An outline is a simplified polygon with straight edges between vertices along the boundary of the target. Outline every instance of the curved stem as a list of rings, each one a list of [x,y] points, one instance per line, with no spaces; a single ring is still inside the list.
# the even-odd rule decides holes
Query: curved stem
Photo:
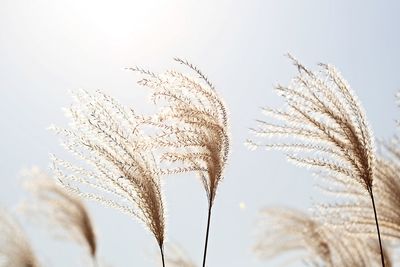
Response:
[[[158,246],[160,247],[160,250],[162,262],[162,266],[165,267],[164,253],[163,246],[162,245]]]
[[[207,252],[208,242],[209,235],[210,223],[211,215],[212,205],[210,200],[208,211],[207,227],[206,232],[206,236],[204,249],[203,262],[202,266],[205,267],[206,261]]]
[[[381,239],[380,231],[379,226],[377,215],[375,203],[373,194],[372,189],[372,187],[369,191],[371,198],[374,212],[376,225],[377,229],[378,238],[379,242],[381,257],[382,267],[385,267],[384,255],[383,250]]]

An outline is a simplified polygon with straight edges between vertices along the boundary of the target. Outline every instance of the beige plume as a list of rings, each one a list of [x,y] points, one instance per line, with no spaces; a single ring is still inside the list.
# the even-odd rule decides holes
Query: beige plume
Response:
[[[307,214],[302,212],[290,209],[270,208],[266,208],[260,213],[258,240],[254,247],[254,251],[261,259],[268,260],[283,254],[289,253],[295,257],[294,261],[303,261],[308,263],[312,266],[327,267],[366,267],[379,266],[381,262],[380,257],[380,249],[376,242],[370,242],[370,240],[362,239],[325,224],[311,217]],[[393,266],[385,250],[384,254],[386,266]]]
[[[4,210],[0,208],[0,267],[39,267],[40,265],[25,234],[16,220],[9,214]]]
[[[164,174],[173,174],[189,172],[196,172],[200,178],[208,198],[208,219],[203,264],[205,266],[211,212],[219,184],[223,177],[223,171],[227,162],[230,145],[228,130],[227,112],[224,103],[209,80],[198,68],[184,60],[176,59],[176,61],[189,69],[195,75],[188,75],[175,70],[169,70],[161,74],[156,74],[152,72],[138,68],[131,68],[132,71],[138,72],[143,76],[138,83],[152,90],[152,99],[155,103],[159,103],[163,106],[161,112],[153,120],[152,124],[162,131],[153,138],[153,147],[161,151],[161,159],[165,162],[171,163],[173,167],[163,169]]]
[[[298,165],[317,170],[320,177],[327,178],[332,182],[350,185],[357,183],[363,187],[365,192],[369,194],[372,205],[381,253],[382,266],[385,266],[382,246],[373,189],[373,183],[375,167],[375,151],[373,134],[369,127],[364,111],[350,87],[333,66],[320,64],[321,70],[317,72],[310,71],[295,59],[289,55],[299,72],[289,86],[277,86],[275,91],[285,99],[286,106],[284,110],[265,108],[264,112],[268,117],[277,119],[282,123],[276,123],[258,120],[258,128],[250,130],[256,135],[268,137],[275,140],[267,144],[261,145],[253,141],[247,141],[248,145],[253,148],[262,147],[286,151],[288,158]]]
[[[28,212],[27,215],[37,218],[51,229],[56,229],[64,232],[63,236],[67,238],[73,239],[87,247],[91,256],[95,262],[97,245],[95,231],[88,210],[80,199],[67,191],[50,176],[36,167],[29,170],[24,171],[24,175],[28,178],[24,184],[26,189],[31,193],[32,197],[23,204],[24,211]]]
[[[227,113],[224,103],[206,76],[197,68],[186,61],[179,59],[175,60],[184,65],[194,72],[199,78],[173,70],[169,70],[161,74],[157,74],[137,68],[130,69],[145,76],[137,83],[143,86],[150,88],[153,92],[151,97],[155,104],[160,103],[164,106],[153,122],[155,126],[161,129],[161,133],[154,137],[153,144],[155,148],[163,149],[162,159],[167,162],[182,164],[181,167],[164,169],[164,173],[171,174],[196,171],[200,177],[211,206],[213,204],[218,186],[222,178],[224,168],[228,158],[229,144]]]
[[[139,220],[154,236],[160,248],[162,256],[165,237],[165,214],[159,169],[151,150],[148,149],[149,141],[143,130],[144,120],[142,116],[137,116],[133,110],[125,107],[112,98],[99,91],[91,93],[82,90],[74,93],[75,104],[65,111],[70,119],[70,127],[67,129],[52,127],[54,131],[64,137],[63,146],[82,161],[79,166],[58,158],[53,157],[55,175],[67,189],[82,197],[100,202],[105,205],[121,211]]]

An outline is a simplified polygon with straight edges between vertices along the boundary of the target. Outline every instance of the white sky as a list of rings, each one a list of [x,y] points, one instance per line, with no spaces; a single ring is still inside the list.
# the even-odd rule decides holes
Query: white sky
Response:
[[[262,151],[250,152],[242,144],[249,136],[247,128],[255,125],[254,119],[261,118],[259,106],[280,106],[280,99],[273,93],[272,86],[277,83],[287,84],[296,71],[283,55],[289,51],[313,69],[318,62],[332,63],[337,66],[359,96],[377,137],[388,138],[395,130],[395,120],[399,118],[393,96],[400,86],[398,70],[400,40],[398,32],[400,6],[394,1],[300,1],[239,1],[149,0],[143,1],[25,0],[0,0],[0,130],[1,168],[0,203],[7,207],[14,207],[23,196],[18,177],[21,168],[36,165],[47,169],[49,152],[62,156],[67,153],[58,145],[58,138],[45,129],[52,123],[63,125],[65,121],[61,108],[70,105],[69,89],[101,89],[138,109],[147,109],[146,92],[135,84],[136,77],[122,68],[137,65],[160,72],[173,65],[172,58],[176,56],[188,59],[202,69],[214,83],[230,109],[233,146],[229,165],[217,198],[212,220],[208,266],[275,266],[274,262],[261,262],[255,259],[249,250],[255,239],[255,224],[258,209],[266,205],[284,205],[307,210],[315,192],[310,174],[291,165],[279,153]],[[99,235],[100,257],[115,267],[136,266],[159,266],[152,262],[151,255],[157,252],[154,239],[137,222],[115,211],[90,203],[90,207]],[[168,236],[171,241],[179,243],[199,265],[201,260],[206,217],[206,199],[199,182],[190,175],[169,178],[166,182],[166,195],[168,203]],[[47,266],[85,266],[83,251],[67,242],[54,241],[43,231],[23,221],[38,254]]]

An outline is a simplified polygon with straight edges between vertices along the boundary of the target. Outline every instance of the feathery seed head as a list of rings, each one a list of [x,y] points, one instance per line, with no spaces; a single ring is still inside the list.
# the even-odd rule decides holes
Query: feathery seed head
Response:
[[[19,267],[24,266],[35,267],[39,267],[40,265],[34,254],[34,253],[28,240],[17,221],[9,214],[4,210],[0,208],[0,267]]]
[[[300,252],[299,256],[299,260],[311,263],[311,266],[323,266],[334,267],[338,266],[351,267],[379,266],[380,262],[380,252],[379,248],[375,242],[370,242],[349,234],[345,232],[339,231],[332,227],[312,218],[307,214],[295,210],[274,208],[269,208],[262,210],[260,219],[261,233],[254,249],[255,253],[262,258],[266,259],[270,259],[287,252]],[[386,256],[387,266],[391,266],[390,259]]]
[[[372,189],[374,173],[374,147],[373,136],[366,119],[364,111],[350,87],[335,68],[329,65],[320,64],[321,70],[317,72],[312,72],[302,65],[295,59],[289,55],[299,72],[289,86],[277,85],[276,92],[283,97],[286,103],[286,108],[282,110],[278,109],[264,108],[263,113],[272,118],[279,120],[281,124],[258,120],[258,128],[251,130],[258,136],[281,139],[266,145],[267,147],[286,151],[289,159],[301,166],[314,168],[326,173],[349,180],[354,179],[364,186],[370,193]],[[251,146],[263,146],[252,142]]]
[[[55,227],[59,230],[64,231],[67,238],[71,238],[87,246],[92,257],[95,257],[97,245],[95,232],[87,209],[81,200],[66,190],[49,176],[38,168],[34,167],[25,173],[30,179],[25,181],[25,187],[32,195],[34,199],[24,202],[24,210],[35,217],[50,225],[50,229]]]
[[[174,70],[169,70],[162,74],[157,74],[137,68],[130,69],[137,72],[144,76],[138,83],[153,90],[151,99],[156,103],[162,102],[163,107],[157,117],[153,118],[153,125],[162,130],[160,134],[153,138],[153,147],[162,150],[162,161],[180,165],[178,168],[167,168],[162,172],[172,174],[194,171],[198,173],[208,197],[209,203],[213,204],[218,186],[222,178],[224,168],[228,159],[229,143],[227,113],[224,103],[207,77],[196,67],[186,61],[179,59],[174,59],[192,70],[199,78],[193,77]]]
[[[149,141],[143,130],[148,118],[144,116],[139,116],[131,109],[126,108],[111,97],[99,91],[91,93],[82,90],[74,93],[75,103],[67,110],[70,117],[70,129],[54,128],[55,132],[64,137],[63,145],[69,151],[84,162],[86,166],[78,166],[58,158],[53,158],[53,166],[55,175],[67,189],[82,197],[95,200],[107,206],[117,209],[140,220],[155,237],[161,247],[165,237],[165,215],[159,170],[151,150]]]

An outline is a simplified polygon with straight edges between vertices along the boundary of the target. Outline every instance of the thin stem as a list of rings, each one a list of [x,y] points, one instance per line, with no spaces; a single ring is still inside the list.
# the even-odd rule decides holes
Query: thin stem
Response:
[[[377,229],[378,238],[379,242],[381,257],[382,267],[385,267],[384,255],[383,250],[381,239],[379,225],[377,215],[375,203],[373,193],[371,188],[369,191],[371,198],[374,212],[376,225]]]
[[[160,247],[160,250],[162,262],[162,266],[165,267],[164,253],[163,246],[162,245],[158,246]]]
[[[207,252],[208,242],[209,235],[210,223],[211,215],[212,205],[210,200],[208,211],[208,216],[207,223],[206,236],[204,250],[203,261],[203,265],[201,266],[205,267],[206,261]]]

